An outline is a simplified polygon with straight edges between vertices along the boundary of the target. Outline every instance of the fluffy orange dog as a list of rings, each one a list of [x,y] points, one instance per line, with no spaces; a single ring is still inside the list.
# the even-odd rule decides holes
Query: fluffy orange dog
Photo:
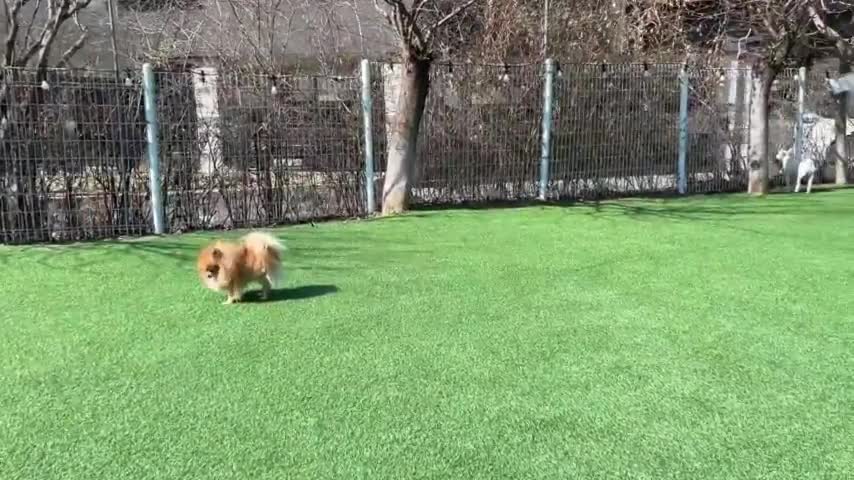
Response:
[[[262,299],[268,298],[271,288],[275,286],[281,278],[283,245],[270,234],[259,232],[252,232],[243,237],[240,242],[234,243],[220,240],[203,248],[199,254],[197,261],[197,268],[202,283],[211,290],[224,292],[228,295],[225,304],[239,302],[242,298],[243,289],[250,283],[257,282],[262,286]]]

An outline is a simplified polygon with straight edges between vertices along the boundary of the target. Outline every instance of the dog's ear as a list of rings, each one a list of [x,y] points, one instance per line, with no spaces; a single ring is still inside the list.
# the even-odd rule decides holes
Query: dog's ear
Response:
[[[214,248],[212,252],[212,257],[216,260],[220,260],[222,257],[222,251],[218,248]]]

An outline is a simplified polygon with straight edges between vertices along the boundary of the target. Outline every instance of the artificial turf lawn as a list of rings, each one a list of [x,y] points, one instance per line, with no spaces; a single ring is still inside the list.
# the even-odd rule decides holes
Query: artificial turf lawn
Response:
[[[202,289],[193,270],[194,251],[214,234],[60,247],[0,248],[3,281],[0,287],[0,475],[3,479],[246,478],[722,478],[846,478],[854,474],[854,295],[854,190],[749,199],[741,196],[662,201],[626,201],[587,206],[419,213],[388,220],[301,226],[275,230],[289,245],[286,285],[273,302],[223,306],[224,297]]]

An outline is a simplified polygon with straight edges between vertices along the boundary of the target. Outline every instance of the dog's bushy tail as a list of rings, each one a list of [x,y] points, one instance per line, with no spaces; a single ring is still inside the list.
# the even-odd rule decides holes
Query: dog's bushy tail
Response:
[[[243,238],[244,245],[249,249],[261,255],[264,260],[264,267],[271,282],[274,286],[280,283],[283,274],[282,267],[282,259],[283,253],[286,249],[282,242],[271,234],[264,232],[251,232]]]

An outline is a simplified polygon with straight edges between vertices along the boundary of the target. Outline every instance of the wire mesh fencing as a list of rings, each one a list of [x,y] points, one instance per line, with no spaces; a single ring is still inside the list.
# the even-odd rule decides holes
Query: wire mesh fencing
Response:
[[[533,198],[537,193],[536,182],[539,163],[540,127],[543,106],[541,81],[542,65],[505,66],[440,65],[432,70],[432,92],[428,99],[424,124],[420,134],[418,171],[412,194],[416,203],[451,203],[493,201],[512,201]]]
[[[549,199],[594,199],[635,195],[726,192],[746,188],[751,100],[749,68],[683,68],[679,65],[558,65],[554,71],[542,65],[484,65],[436,63],[430,71],[430,89],[420,131],[412,191],[413,203],[427,205],[528,200],[544,195]],[[400,65],[373,63],[371,67],[372,129],[364,132],[360,78],[354,73],[345,76],[271,75],[226,69],[198,68],[154,72],[160,176],[155,184],[162,193],[168,231],[250,227],[366,215],[367,180],[373,182],[376,202],[379,206],[401,76]],[[80,240],[151,233],[152,209],[143,86],[142,74],[61,70],[33,71],[4,69],[0,81],[0,240],[3,244]],[[801,82],[797,68],[781,72],[771,95],[771,155],[793,144],[798,111],[812,112],[823,122],[831,121],[839,106],[827,95],[822,72],[809,72]],[[372,138],[374,177],[366,178],[364,138]],[[554,75],[550,97],[545,90],[547,73]],[[814,141],[816,129],[804,134],[805,142]],[[542,145],[546,127],[552,141]],[[543,183],[543,161],[548,169]]]
[[[161,118],[161,149],[166,219],[172,231],[263,226],[364,214],[364,187],[359,85],[356,77],[274,76],[218,71],[211,69],[195,69],[187,72],[158,72],[158,112]]]
[[[139,168],[146,143],[141,91],[132,79],[119,79],[112,74],[51,70],[40,72],[8,68],[3,70],[0,85],[0,239],[4,243],[26,243],[98,238],[143,234],[149,231],[148,177],[145,171]]]
[[[750,71],[742,68],[688,68],[683,75],[688,90],[687,131],[688,141],[686,147],[688,182],[688,193],[706,193],[739,191],[745,189],[748,171],[748,149],[750,98],[745,96],[744,86],[750,82]]]
[[[645,68],[641,65],[606,66],[600,65],[562,65],[557,72],[553,150],[550,187],[557,198],[599,198],[624,195],[662,192],[676,189],[676,171],[678,155],[679,117],[679,66],[659,65]]]

